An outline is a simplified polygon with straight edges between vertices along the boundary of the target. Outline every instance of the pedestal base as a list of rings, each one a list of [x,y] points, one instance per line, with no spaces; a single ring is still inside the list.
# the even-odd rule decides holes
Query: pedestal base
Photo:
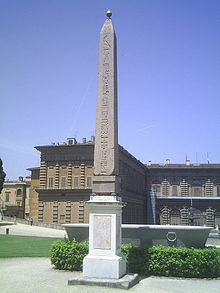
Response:
[[[118,278],[120,278],[126,274],[126,260],[124,256],[104,256],[92,255],[88,255],[84,258],[83,263],[83,277],[96,278],[120,279]]]
[[[73,278],[72,280],[68,280],[68,285],[79,285],[96,286],[100,286],[114,288],[125,289],[129,289],[135,285],[139,282],[139,278],[138,274],[126,274],[126,275],[119,279],[105,279],[91,278],[83,277],[82,275],[78,277]]]

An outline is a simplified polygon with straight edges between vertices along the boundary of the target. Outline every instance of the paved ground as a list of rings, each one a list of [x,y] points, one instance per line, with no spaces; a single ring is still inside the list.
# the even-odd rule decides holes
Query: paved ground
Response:
[[[102,292],[106,293],[115,292],[127,292],[124,290],[107,288],[83,286],[67,286],[68,280],[81,273],[75,272],[61,271],[54,269],[50,262],[49,258],[8,258],[6,259],[0,259],[0,292],[5,293],[30,293],[55,293],[62,292],[60,293],[76,292],[83,293]],[[182,279],[162,277],[149,277],[141,280],[139,284],[129,290],[129,292],[144,293],[197,293],[220,293],[220,279],[208,280],[210,279]],[[65,231],[20,224],[15,225],[5,226],[0,226],[0,234],[5,234],[6,227],[9,227],[11,235],[28,235],[50,237],[64,237]]]
[[[50,228],[41,227],[37,226],[32,226],[30,225],[17,223],[16,225],[0,225],[0,234],[6,234],[6,228],[9,228],[9,234],[12,235],[34,236],[45,237],[64,238],[65,234],[67,238],[67,236],[65,230],[58,230]]]
[[[83,286],[67,286],[68,280],[79,274],[80,273],[74,272],[62,271],[56,270],[52,267],[48,258],[10,258],[8,259],[0,259],[0,290],[4,293],[39,293],[59,293],[57,292],[68,293],[72,292],[81,293],[85,292],[88,293],[103,292],[107,293],[114,292],[118,293],[126,292],[125,290],[108,288]],[[149,277],[142,280],[134,287],[128,290],[129,292],[144,293],[191,293],[189,292],[198,293],[220,293],[220,279],[216,280],[191,280],[160,277]]]

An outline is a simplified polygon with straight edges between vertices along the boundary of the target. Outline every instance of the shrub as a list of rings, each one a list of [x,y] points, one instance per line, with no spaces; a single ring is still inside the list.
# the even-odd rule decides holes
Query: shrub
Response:
[[[143,274],[145,274],[146,268],[147,263],[148,265],[149,254],[148,252],[149,248],[147,247],[141,246],[139,247],[133,246],[129,244],[122,244],[122,252],[126,257],[126,262],[127,272]]]
[[[57,269],[68,270],[73,271],[73,270],[77,271],[81,271],[82,269],[83,259],[88,253],[88,244],[87,242],[81,243],[76,242],[75,240],[71,241],[67,240],[59,240],[55,242],[54,242],[51,249],[50,254],[51,262]]]
[[[202,249],[186,248],[180,248],[157,246],[155,246],[148,249],[149,255],[148,263],[146,265],[146,269],[145,273],[147,274],[161,276],[167,276],[184,277],[197,278],[220,277],[220,256],[215,249],[206,248]]]
[[[126,256],[127,264],[127,272],[150,275],[163,276],[199,278],[207,278],[220,277],[220,254],[218,254],[217,250],[213,248],[198,249],[190,248],[180,248],[159,246],[147,247],[143,246],[137,247],[127,244],[122,246],[122,253]],[[56,268],[66,270],[77,271],[82,270],[83,259],[88,253],[88,242],[79,243],[74,240],[71,242],[68,240],[59,240],[54,243],[51,249],[50,255],[52,264],[54,264]]]

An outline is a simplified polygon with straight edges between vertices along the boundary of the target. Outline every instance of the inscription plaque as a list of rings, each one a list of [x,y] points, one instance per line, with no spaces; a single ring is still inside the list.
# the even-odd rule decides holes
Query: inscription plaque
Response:
[[[111,216],[107,216],[97,215],[98,216],[94,216],[94,220],[93,241],[93,248],[96,249],[110,250],[111,248]]]

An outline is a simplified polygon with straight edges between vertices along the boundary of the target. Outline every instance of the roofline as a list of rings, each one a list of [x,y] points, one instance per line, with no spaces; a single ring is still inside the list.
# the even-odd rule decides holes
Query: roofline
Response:
[[[189,197],[191,196],[183,197],[170,197],[156,196],[157,199],[162,199],[166,200],[164,199],[173,200],[220,200],[220,197]]]
[[[144,164],[145,166],[148,170],[159,169],[191,169],[191,168],[196,169],[203,169],[208,168],[206,169],[215,168],[220,168],[220,164],[218,163],[214,164],[192,164],[188,166],[184,164],[172,164],[166,165],[154,164],[150,165]]]
[[[44,149],[51,148],[66,147],[64,148],[69,147],[85,146],[91,145],[95,145],[94,144],[93,142],[86,142],[88,143],[84,143],[70,144],[72,145],[67,144],[51,145],[47,145],[37,146],[33,147],[39,151],[43,150]]]
[[[40,170],[40,167],[33,167],[31,168],[30,168],[25,169],[29,171]]]

